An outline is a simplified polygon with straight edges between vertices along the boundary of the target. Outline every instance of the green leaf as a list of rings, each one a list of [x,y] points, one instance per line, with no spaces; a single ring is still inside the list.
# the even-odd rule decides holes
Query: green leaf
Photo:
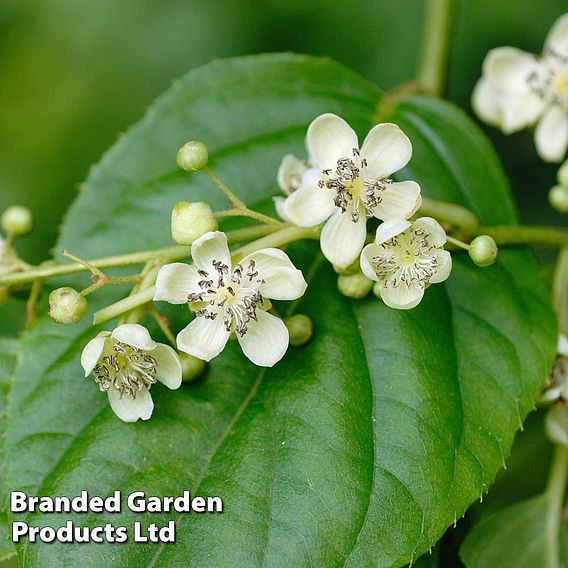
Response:
[[[458,254],[448,284],[432,286],[419,308],[406,312],[392,311],[375,299],[353,302],[337,294],[334,273],[312,246],[290,248],[291,255],[310,277],[309,292],[296,308],[314,319],[315,337],[305,348],[292,349],[274,369],[261,370],[248,363],[234,343],[211,364],[203,380],[174,392],[154,388],[155,412],[149,423],[123,424],[115,417],[94,382],[83,379],[79,363],[80,350],[95,331],[84,325],[62,328],[44,320],[25,336],[9,407],[5,491],[17,488],[44,495],[77,494],[82,488],[99,495],[140,490],[155,495],[175,495],[186,489],[198,495],[221,495],[226,506],[223,515],[177,515],[177,544],[75,545],[20,545],[19,552],[26,566],[125,565],[140,566],[403,566],[426,551],[491,483],[509,451],[514,434],[533,404],[554,357],[555,325],[547,295],[531,255],[523,250],[503,250],[497,264],[482,271]],[[141,121],[112,148],[93,171],[67,216],[58,246],[88,258],[169,244],[169,213],[177,200],[206,200],[219,209],[228,205],[203,175],[187,175],[176,168],[175,151],[186,139],[202,139],[210,148],[212,169],[251,206],[265,203],[278,192],[274,176],[284,153],[304,155],[303,140],[308,123],[322,112],[338,112],[363,135],[375,122],[382,93],[355,74],[330,60],[291,55],[269,55],[216,62],[191,72],[159,100]],[[453,105],[432,99],[414,97],[402,101],[386,119],[400,124],[414,143],[414,158],[401,177],[417,179],[428,196],[447,199],[471,207],[487,223],[508,223],[516,219],[505,178],[492,149],[475,125]],[[141,515],[76,515],[77,523],[130,525]],[[29,515],[29,522],[59,524],[64,518]],[[173,310],[176,331],[186,323],[183,310]],[[165,523],[170,514],[141,517],[148,522]],[[109,300],[116,291],[106,291],[95,302]]]

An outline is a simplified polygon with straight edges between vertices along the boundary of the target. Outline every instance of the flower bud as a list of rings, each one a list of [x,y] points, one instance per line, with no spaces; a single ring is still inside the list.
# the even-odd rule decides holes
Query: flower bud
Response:
[[[560,185],[556,185],[549,191],[548,198],[551,205],[556,210],[561,213],[568,213],[568,186]]]
[[[198,238],[208,232],[217,230],[218,224],[211,209],[207,203],[201,202],[192,203],[188,202],[180,202],[173,208],[171,219],[171,227],[172,237],[175,242],[181,245],[191,245]]]
[[[376,282],[373,286],[373,295],[379,299],[382,299],[381,294],[382,285],[380,283]]]
[[[484,267],[492,265],[496,260],[498,252],[498,248],[493,238],[487,235],[480,235],[473,240],[470,244],[469,255],[473,261],[477,266]]]
[[[563,405],[556,405],[547,413],[545,420],[546,431],[548,436],[554,443],[566,446],[568,446],[568,408]]]
[[[183,353],[179,353],[182,369],[182,378],[183,382],[191,382],[195,380],[201,376],[206,367],[206,362],[196,357],[189,354]]]
[[[184,171],[192,172],[200,170],[206,167],[209,155],[207,146],[199,141],[189,141],[182,146],[178,151],[177,156],[177,163]]]
[[[77,291],[70,287],[62,287],[52,291],[49,296],[49,304],[50,306],[49,315],[55,323],[68,324],[78,323],[86,313],[88,306],[87,300]]]
[[[368,295],[373,287],[373,282],[367,278],[360,272],[358,273],[339,276],[337,283],[339,291],[344,295],[351,298],[360,299]]]
[[[33,217],[31,211],[27,208],[19,205],[15,205],[7,208],[3,213],[0,220],[1,225],[6,234],[12,237],[16,237],[24,235],[32,231],[33,225]]]
[[[563,187],[568,187],[568,160],[566,160],[562,165],[559,170],[557,174],[557,179],[559,184],[565,186]]]
[[[311,338],[313,334],[313,327],[311,319],[307,316],[303,314],[296,314],[285,320],[285,324],[289,332],[290,345],[297,347],[305,345]]]

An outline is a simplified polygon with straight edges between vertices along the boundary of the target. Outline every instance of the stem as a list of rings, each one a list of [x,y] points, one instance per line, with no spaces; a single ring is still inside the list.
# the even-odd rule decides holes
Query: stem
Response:
[[[177,344],[176,339],[169,327],[165,318],[158,311],[152,304],[148,310],[151,315],[166,337],[173,347],[175,349],[177,349]]]
[[[556,308],[560,332],[568,337],[568,246],[565,246],[560,252],[558,257],[553,280],[553,295],[555,308]]]
[[[106,322],[147,303],[153,299],[155,292],[155,286],[152,286],[142,291],[127,297],[96,312],[93,317],[93,325],[97,325]]]
[[[508,225],[504,226],[480,226],[472,233],[477,236],[483,234],[490,236],[495,240],[498,245],[524,244],[562,246],[568,246],[568,229],[549,226],[535,226]]]
[[[420,60],[419,61],[417,79],[419,84],[434,96],[442,96],[445,87],[447,67],[454,9],[453,0],[428,0],[426,9],[425,22]]]
[[[551,566],[558,565],[559,559],[559,548],[560,528],[568,471],[568,447],[556,444],[549,478],[545,491],[550,503],[547,518],[546,529],[545,529],[550,540],[550,554]]]
[[[479,225],[479,221],[476,215],[468,209],[458,205],[425,197],[422,197],[422,203],[419,210],[419,214],[423,216],[432,216],[442,223],[446,223],[460,228],[469,233],[475,231]]]
[[[447,242],[448,242],[455,245],[456,246],[465,250],[469,250],[470,249],[470,245],[460,240],[455,238],[448,235],[446,235]]]
[[[165,248],[107,257],[88,261],[90,265],[94,266],[99,269],[121,267],[142,264],[152,260],[158,259],[164,262],[189,258],[190,254],[188,246],[176,246]],[[90,271],[84,264],[78,263],[59,265],[33,269],[27,271],[0,275],[0,286],[10,286],[32,282],[38,279],[44,279],[64,275]],[[228,243],[237,243],[257,238],[278,231],[275,226],[260,225],[227,232]]]

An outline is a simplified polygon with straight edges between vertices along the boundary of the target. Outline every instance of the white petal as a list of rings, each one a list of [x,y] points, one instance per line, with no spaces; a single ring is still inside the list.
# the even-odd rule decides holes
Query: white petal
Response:
[[[259,251],[246,256],[240,263],[246,269],[253,260],[255,264],[255,271],[258,271],[258,278],[266,281],[259,287],[264,297],[277,300],[291,300],[296,299],[302,296],[306,290],[307,286],[301,271],[295,268],[287,254],[278,249],[271,248]]]
[[[146,351],[150,351],[156,348],[157,344],[152,340],[148,331],[145,327],[139,324],[124,324],[115,328],[111,335],[111,337],[118,341],[139,349]]]
[[[177,345],[179,350],[199,358],[208,362],[220,353],[224,348],[231,334],[226,330],[221,313],[213,320],[207,319],[203,317],[197,317],[185,328],[177,335]]]
[[[275,209],[278,215],[283,221],[287,222],[291,222],[287,212],[287,206],[285,197],[275,196],[277,197],[273,197],[273,201]]]
[[[568,144],[568,113],[559,106],[553,105],[544,115],[537,125],[535,132],[535,141],[538,153],[542,159],[548,162],[559,162],[564,158]]]
[[[84,348],[81,355],[81,364],[85,372],[85,376],[89,375],[97,364],[102,355],[105,345],[106,340],[111,335],[107,332],[103,332],[89,341]]]
[[[361,254],[360,259],[360,263],[361,269],[363,273],[367,278],[376,282],[380,281],[372,265],[372,258],[376,256],[380,253],[382,249],[375,244],[372,243],[364,247]]]
[[[339,209],[325,224],[322,231],[320,241],[322,251],[324,255],[331,263],[340,268],[346,268],[357,259],[363,247],[366,236],[366,219],[364,213],[360,215],[357,222],[353,222],[351,215],[349,210],[343,214]]]
[[[125,394],[121,399],[117,390],[111,388],[108,392],[108,397],[110,405],[117,416],[122,420],[126,422],[136,422],[138,419],[147,420],[151,417],[154,406],[150,392],[146,388],[142,388],[137,394],[135,399]]]
[[[422,202],[420,185],[413,181],[404,181],[402,182],[393,182],[387,185],[386,189],[380,193],[382,200],[379,204],[373,211],[374,216],[382,220],[395,219],[407,219],[413,216],[419,208]]]
[[[291,154],[286,154],[282,160],[277,173],[277,182],[280,188],[288,195],[298,188],[301,182],[303,175],[306,170],[306,163]]]
[[[157,368],[156,378],[170,389],[177,389],[181,385],[182,379],[182,369],[180,360],[178,355],[174,349],[167,345],[158,343],[156,348],[149,354],[156,360]]]
[[[430,278],[429,282],[433,284],[442,282],[446,280],[449,276],[452,268],[452,260],[450,252],[443,250],[439,250],[434,253],[437,257],[438,265],[434,275]]]
[[[557,351],[559,355],[562,355],[568,357],[568,337],[562,334],[560,334],[558,342]]]
[[[231,261],[226,234],[219,231],[214,231],[205,234],[192,243],[191,250],[192,258],[197,267],[206,271],[212,275],[216,274],[212,261],[219,261],[228,266],[229,274],[231,270]]]
[[[421,217],[416,220],[412,226],[416,229],[423,229],[428,235],[428,242],[435,247],[441,247],[447,242],[446,233],[440,224],[434,219],[430,217]]]
[[[161,267],[158,273],[156,283],[156,291],[154,297],[154,301],[166,301],[172,304],[182,304],[187,303],[188,295],[192,292],[199,291],[198,281],[202,278],[198,275],[196,266],[183,263],[171,263]]]
[[[548,34],[545,44],[545,51],[551,51],[559,55],[564,58],[568,56],[568,14],[565,14],[558,18]]]
[[[403,232],[413,224],[405,219],[389,219],[379,225],[376,232],[375,239],[375,244],[381,244],[386,242]]]
[[[482,77],[477,83],[472,94],[472,106],[476,114],[486,123],[495,126],[500,126],[502,118],[502,112],[498,92],[486,77]]]
[[[367,160],[367,165],[363,171],[364,178],[368,180],[383,179],[388,177],[402,168],[408,163],[412,155],[412,145],[409,139],[396,124],[385,123],[374,126],[370,131],[365,139],[361,151],[361,158]]]
[[[532,92],[521,96],[513,95],[502,95],[501,100],[502,114],[501,129],[506,134],[511,134],[534,124],[537,119],[541,116],[545,109],[546,105],[542,98]]]
[[[517,95],[522,95],[530,92],[530,87],[528,80],[532,73],[539,72],[541,64],[534,55],[512,47],[500,47],[489,52],[483,64],[484,73],[494,86],[498,90]]]
[[[238,334],[238,340],[242,348],[244,353],[254,364],[265,367],[271,367],[283,357],[288,347],[289,339],[289,333],[283,321],[276,317],[260,309],[257,313],[257,321],[251,320],[248,324],[247,332],[242,337]]]
[[[338,116],[330,113],[326,113],[313,120],[308,129],[306,141],[309,154],[321,170],[330,168],[335,169],[340,158],[353,158],[353,149],[359,149],[357,135],[347,122]]]
[[[317,184],[310,186],[303,186],[293,193],[286,199],[285,208],[286,214],[292,222],[297,225],[306,227],[320,224],[331,216],[336,208],[333,201],[335,193],[326,187],[321,188]]]
[[[412,286],[410,288],[404,285],[393,287],[381,287],[381,297],[385,304],[390,307],[396,309],[409,309],[413,308],[420,303],[424,294],[424,288]]]

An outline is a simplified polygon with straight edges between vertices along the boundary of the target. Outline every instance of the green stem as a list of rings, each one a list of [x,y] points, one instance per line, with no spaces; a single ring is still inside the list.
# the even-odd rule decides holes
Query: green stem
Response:
[[[436,96],[441,96],[445,90],[446,75],[454,9],[453,0],[428,0],[426,10],[424,30],[417,77],[418,83],[427,91]]]
[[[165,248],[107,257],[87,261],[98,269],[121,267],[142,264],[152,260],[158,259],[165,262],[189,258],[189,248],[185,246],[174,246]],[[90,271],[84,264],[78,263],[59,265],[0,275],[0,286],[10,286],[32,282],[39,279],[43,280],[52,277]],[[228,241],[232,244],[252,240],[277,231],[277,227],[264,225],[260,225],[227,232]]]
[[[560,252],[558,257],[554,274],[553,285],[553,295],[555,307],[556,308],[560,332],[568,337],[568,246],[565,246]]]
[[[534,226],[507,225],[503,226],[479,226],[473,233],[475,236],[484,234],[492,237],[498,245],[505,245],[522,244],[533,245],[568,246],[568,229],[549,226]]]
[[[465,250],[469,250],[470,249],[470,245],[460,240],[450,236],[451,235],[446,235],[447,242]]]
[[[555,446],[551,469],[545,493],[549,499],[549,505],[546,525],[545,530],[550,540],[549,545],[551,567],[559,564],[559,547],[560,531],[568,471],[568,447],[561,445]]]
[[[144,290],[129,296],[96,312],[93,318],[93,325],[96,325],[104,323],[127,312],[129,312],[153,300],[155,292],[155,286],[152,286]]]
[[[428,198],[423,196],[421,205],[418,213],[422,216],[430,216],[435,218],[442,223],[446,223],[462,229],[468,233],[475,231],[479,225],[479,221],[476,215],[469,210],[461,206],[451,203]]]

